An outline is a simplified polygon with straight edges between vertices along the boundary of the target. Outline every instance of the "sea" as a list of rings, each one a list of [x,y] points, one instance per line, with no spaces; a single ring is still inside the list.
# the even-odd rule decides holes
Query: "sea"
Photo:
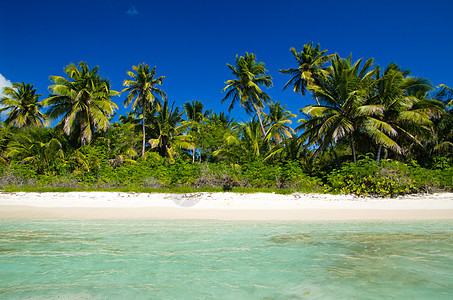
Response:
[[[453,299],[453,221],[339,222],[295,222],[175,221],[122,220],[118,221],[66,220],[1,220],[0,225],[0,299],[302,299]]]

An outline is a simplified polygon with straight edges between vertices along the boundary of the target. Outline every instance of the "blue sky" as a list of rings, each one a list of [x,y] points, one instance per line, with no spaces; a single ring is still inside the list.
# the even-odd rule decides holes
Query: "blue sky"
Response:
[[[202,100],[206,109],[227,112],[228,103],[221,104],[224,82],[232,78],[226,63],[234,64],[236,54],[243,55],[246,51],[255,53],[258,60],[264,62],[274,80],[274,87],[267,90],[273,100],[282,102],[294,113],[312,101],[310,96],[297,95],[290,90],[281,91],[289,77],[278,73],[279,69],[297,66],[289,48],[294,46],[299,52],[305,43],[313,41],[329,52],[347,56],[351,53],[354,59],[375,57],[375,63],[384,67],[392,61],[411,71],[414,76],[428,77],[436,85],[443,83],[453,87],[452,18],[453,5],[451,1],[384,0],[380,1],[305,1],[301,0],[259,1],[138,1],[77,0],[69,1],[44,0],[40,1],[10,1],[0,2],[0,86],[13,82],[33,83],[44,100],[48,93],[49,75],[63,75],[63,68],[70,63],[87,62],[90,67],[99,66],[101,76],[109,78],[114,90],[123,90],[122,81],[127,78],[126,71],[143,62],[156,67],[157,76],[166,75],[162,88],[178,106],[189,100]],[[241,121],[249,119],[238,105],[229,114]],[[125,95],[113,99],[119,106],[118,114],[123,114],[130,109],[122,105]]]

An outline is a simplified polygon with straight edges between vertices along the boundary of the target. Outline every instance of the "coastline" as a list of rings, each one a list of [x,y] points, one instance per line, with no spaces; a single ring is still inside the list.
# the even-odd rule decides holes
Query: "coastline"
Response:
[[[50,220],[54,219],[83,220],[220,220],[267,221],[346,221],[377,220],[453,220],[453,193],[441,193],[425,195],[412,195],[395,198],[358,197],[351,195],[308,194],[297,194],[286,195],[262,193],[251,194],[229,193],[210,193],[210,192],[183,194],[95,192],[35,193],[15,192],[17,193],[0,193],[0,219],[31,219]]]

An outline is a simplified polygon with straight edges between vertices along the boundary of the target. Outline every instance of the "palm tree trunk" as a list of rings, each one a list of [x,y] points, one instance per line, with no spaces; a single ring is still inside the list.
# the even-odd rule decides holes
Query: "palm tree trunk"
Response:
[[[356,164],[357,162],[355,147],[354,138],[352,133],[351,135],[351,149],[354,163]]]
[[[382,144],[379,144],[378,148],[376,161],[379,163],[380,161],[382,148]]]
[[[340,164],[336,150],[333,148],[332,151],[333,149],[334,159],[335,157],[335,162],[337,166],[337,168],[340,168]]]
[[[142,151],[142,157],[144,157],[145,149],[145,114],[143,111],[143,122],[142,126],[143,136]]]
[[[199,160],[200,164],[202,160],[201,156],[202,158],[203,146],[203,142],[200,146],[199,156]],[[200,130],[198,126],[197,130],[198,134],[200,134]]]
[[[258,110],[253,102],[252,105],[258,118],[262,132],[263,132],[263,139],[266,134],[263,123],[262,122],[260,111],[259,113]]]

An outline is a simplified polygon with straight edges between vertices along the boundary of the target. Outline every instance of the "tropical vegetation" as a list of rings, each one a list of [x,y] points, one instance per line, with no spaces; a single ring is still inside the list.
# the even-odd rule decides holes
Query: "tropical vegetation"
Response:
[[[62,129],[63,133],[67,136],[76,141],[82,146],[90,143],[96,130],[105,131],[109,125],[109,117],[118,106],[110,99],[119,93],[111,89],[109,81],[98,74],[98,67],[90,69],[86,62],[80,62],[77,66],[72,63],[63,69],[69,79],[61,76],[50,76],[50,80],[55,83],[48,87],[52,93],[49,97],[42,102],[42,106],[49,106],[47,113],[48,118],[52,120],[60,119],[57,127]]]
[[[0,103],[3,107],[0,109],[0,113],[8,110],[8,116],[4,122],[7,125],[13,124],[15,126],[19,128],[26,126],[43,126],[46,122],[46,116],[39,110],[42,108],[42,104],[38,100],[40,95],[36,94],[36,90],[31,84],[19,83],[14,83],[12,87],[6,87],[3,92],[5,96],[0,99]]]
[[[89,68],[86,61],[64,67],[64,76],[51,76],[50,95],[41,101],[32,84],[15,82],[12,87],[5,88],[0,103],[3,120],[0,127],[0,188],[29,190],[78,189],[141,191],[176,189],[183,191],[208,190],[307,192],[353,193],[359,195],[392,196],[413,193],[453,190],[453,90],[445,85],[434,86],[427,78],[415,77],[398,65],[378,66],[372,58],[353,60],[352,55],[344,58],[309,42],[299,52],[294,48],[289,49],[295,60],[295,64],[279,71],[289,80],[281,89],[291,87],[294,93],[312,96],[313,102],[300,107],[301,118],[287,109],[284,103],[271,99],[266,90],[273,86],[272,78],[253,52],[237,55],[233,65],[227,64],[233,78],[225,81],[221,102],[229,101],[229,112],[238,104],[251,116],[246,122],[239,122],[222,112],[215,112],[199,100],[186,101],[180,108],[169,100],[162,86],[164,76],[156,76],[156,68],[143,63],[131,67],[121,93],[113,90],[108,79],[101,76],[99,67]],[[117,107],[113,99],[124,94],[123,104],[132,109],[111,122]],[[48,127],[48,121],[55,121],[56,126]]]

